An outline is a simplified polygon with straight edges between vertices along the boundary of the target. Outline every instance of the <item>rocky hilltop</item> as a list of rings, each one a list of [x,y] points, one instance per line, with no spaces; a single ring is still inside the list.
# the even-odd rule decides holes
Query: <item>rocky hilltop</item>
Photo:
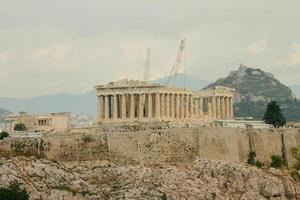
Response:
[[[261,169],[243,164],[239,164],[225,161],[197,159],[189,165],[185,166],[163,165],[156,166],[134,165],[125,165],[121,166],[105,162],[100,163],[94,162],[69,162],[64,164],[43,159],[15,157],[10,159],[0,158],[0,186],[6,186],[10,181],[16,180],[22,184],[30,194],[31,199],[65,200],[72,199],[153,199],[161,200],[162,199],[187,199],[191,200],[196,199],[248,199],[299,199],[300,186],[284,171],[272,169]]]
[[[295,96],[290,88],[284,85],[271,74],[263,71],[264,70],[252,68],[241,65],[237,71],[233,71],[225,78],[220,78],[215,82],[209,85],[205,88],[211,88],[219,85],[229,87],[236,89],[235,102],[239,102],[243,101],[253,102],[273,100],[281,101],[288,100],[294,100]]]

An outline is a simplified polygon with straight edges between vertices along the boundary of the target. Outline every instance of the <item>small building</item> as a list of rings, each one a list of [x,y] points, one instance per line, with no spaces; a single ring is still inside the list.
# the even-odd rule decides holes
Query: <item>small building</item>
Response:
[[[9,115],[5,117],[5,130],[8,131],[14,131],[14,125],[20,123],[24,123],[28,131],[33,131],[37,132],[42,131],[51,131],[53,130],[58,131],[62,131],[68,129],[70,125],[70,112],[52,113],[45,115],[29,114],[25,112],[20,112],[20,114],[18,115]]]
[[[221,127],[241,128],[259,128],[261,129],[266,128],[270,128],[273,127],[269,124],[267,124],[263,121],[245,120],[215,120],[213,123],[214,126]]]

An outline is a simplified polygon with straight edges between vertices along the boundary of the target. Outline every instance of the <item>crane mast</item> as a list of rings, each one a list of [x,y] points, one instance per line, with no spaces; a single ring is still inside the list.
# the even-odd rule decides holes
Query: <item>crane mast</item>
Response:
[[[146,64],[145,69],[144,76],[144,80],[146,83],[149,79],[149,71],[150,63],[151,49],[149,48],[147,48]]]
[[[179,71],[182,59],[185,47],[185,39],[183,39],[183,41],[182,39],[178,50],[177,53],[174,65],[172,67],[171,72],[168,78],[166,85],[170,85],[172,81],[173,82],[174,82],[177,74],[179,73]]]

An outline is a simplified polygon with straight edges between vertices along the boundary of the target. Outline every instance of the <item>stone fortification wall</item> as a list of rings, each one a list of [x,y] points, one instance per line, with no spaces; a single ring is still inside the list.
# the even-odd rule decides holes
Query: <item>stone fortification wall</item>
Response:
[[[169,162],[178,162],[185,163],[195,159],[196,156],[213,160],[220,159],[238,162],[246,162],[250,151],[255,151],[258,160],[266,163],[270,162],[270,156],[275,154],[283,156],[286,163],[290,165],[294,162],[290,154],[290,149],[300,144],[300,130],[296,129],[274,130],[262,129],[245,129],[198,127],[196,128],[180,128],[149,130],[142,130],[134,132],[97,132],[85,129],[71,133],[45,135],[39,142],[35,139],[7,139],[0,142],[0,155],[3,156],[24,154],[25,155],[37,155],[44,156],[49,159],[60,161],[84,161],[91,160],[106,161],[122,163],[140,163],[151,164]]]

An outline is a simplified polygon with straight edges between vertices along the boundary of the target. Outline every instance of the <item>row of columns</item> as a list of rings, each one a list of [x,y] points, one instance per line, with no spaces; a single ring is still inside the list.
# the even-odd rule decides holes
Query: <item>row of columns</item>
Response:
[[[212,118],[217,119],[232,119],[234,115],[233,112],[233,99],[232,97],[222,96],[215,96],[217,97],[212,97],[211,102]]]
[[[192,117],[193,109],[193,98],[191,94],[180,94],[158,93],[144,93],[142,94],[118,94],[102,95],[98,96],[98,121],[113,119],[121,119],[146,118],[188,118]]]

